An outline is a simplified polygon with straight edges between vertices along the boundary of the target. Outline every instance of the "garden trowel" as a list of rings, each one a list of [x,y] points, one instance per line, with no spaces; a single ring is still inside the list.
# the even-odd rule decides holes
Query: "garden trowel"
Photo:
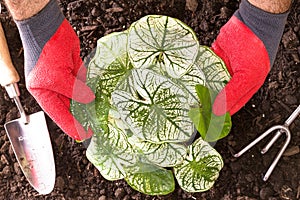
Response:
[[[41,194],[48,194],[53,190],[55,182],[55,166],[51,142],[46,122],[45,116],[43,111],[28,115],[25,112],[22,106],[19,98],[20,94],[17,83],[19,79],[18,73],[17,72],[12,64],[6,40],[1,23],[0,24],[0,61],[1,85],[4,86],[10,98],[13,99],[17,106],[21,116],[20,118],[7,122],[4,126],[9,139],[18,162],[25,176],[34,189]]]

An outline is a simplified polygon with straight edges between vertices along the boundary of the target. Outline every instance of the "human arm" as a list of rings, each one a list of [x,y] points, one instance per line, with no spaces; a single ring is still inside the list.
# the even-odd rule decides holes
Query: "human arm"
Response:
[[[263,0],[248,0],[249,3],[258,8],[262,10],[270,13],[279,14],[284,13],[288,11],[291,5],[292,1],[293,0],[267,0],[269,1]]]
[[[215,114],[221,115],[228,111],[232,115],[248,102],[250,98],[254,95],[263,84],[274,62],[284,27],[288,14],[288,10],[291,4],[291,0],[273,0],[269,1],[251,0],[242,0],[239,8],[231,19],[222,28],[215,42],[213,43],[212,48],[224,61],[232,77],[232,78],[226,86],[218,95],[214,103],[213,109]]]
[[[90,88],[86,86],[85,81],[86,69],[83,65],[80,56],[80,45],[79,40],[73,29],[61,12],[56,0],[45,1],[37,0],[33,2],[29,0],[6,0],[6,4],[11,12],[19,30],[24,49],[24,66],[26,81],[26,85],[28,90],[35,98],[41,107],[58,126],[67,134],[74,139],[80,141],[89,138],[93,134],[91,130],[85,130],[70,112],[70,99],[83,103],[88,103],[94,100],[94,95]],[[22,8],[18,7],[19,11],[15,11],[12,2],[26,5],[25,2],[40,5],[39,9],[35,8],[26,14],[30,18],[22,18]]]
[[[49,2],[51,0],[5,0],[5,3],[11,14],[14,20],[23,20],[28,19],[33,16],[40,12]]]

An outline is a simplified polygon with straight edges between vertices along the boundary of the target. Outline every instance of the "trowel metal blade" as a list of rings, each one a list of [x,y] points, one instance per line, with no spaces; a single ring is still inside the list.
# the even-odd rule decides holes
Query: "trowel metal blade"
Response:
[[[5,128],[10,141],[14,152],[20,166],[25,176],[34,189],[41,194],[49,194],[53,190],[55,182],[55,166],[51,142],[46,122],[45,116],[43,111],[41,111],[27,116],[29,117],[29,124],[24,124],[23,120],[19,119],[13,120],[5,124]]]

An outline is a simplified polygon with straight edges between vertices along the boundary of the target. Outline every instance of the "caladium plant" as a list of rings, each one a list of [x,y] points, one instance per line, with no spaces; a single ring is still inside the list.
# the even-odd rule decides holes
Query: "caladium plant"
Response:
[[[199,45],[196,35],[191,28],[179,20],[167,16],[155,15],[150,15],[144,17],[132,24],[128,30],[107,35],[98,40],[96,52],[88,67],[87,84],[95,91],[96,98],[94,102],[86,105],[71,101],[71,110],[75,116],[86,128],[91,127],[95,133],[86,152],[87,157],[107,180],[114,180],[125,179],[131,187],[143,193],[151,195],[162,195],[170,193],[175,189],[175,178],[180,187],[189,192],[202,192],[211,188],[218,176],[223,164],[220,154],[208,143],[220,139],[229,133],[231,126],[231,120],[229,114],[222,116],[215,116],[212,112],[212,104],[215,94],[219,92],[230,78],[224,63],[207,47]]]

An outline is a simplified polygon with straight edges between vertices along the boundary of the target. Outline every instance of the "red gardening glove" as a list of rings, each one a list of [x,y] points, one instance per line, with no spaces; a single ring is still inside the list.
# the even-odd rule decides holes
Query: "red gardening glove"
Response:
[[[70,112],[70,99],[73,99],[78,102],[86,104],[94,100],[95,97],[91,89],[85,84],[86,76],[86,69],[83,65],[80,56],[80,43],[78,38],[71,26],[65,18],[56,32],[45,45],[34,67],[26,78],[26,84],[28,89],[42,108],[59,127],[67,134],[76,140],[82,141],[83,140],[91,137],[93,133],[90,129],[86,131]]]
[[[221,29],[216,41],[213,43],[212,48],[217,55],[222,58],[226,65],[228,70],[232,77],[228,84],[225,87],[216,97],[213,107],[213,112],[217,115],[222,115],[228,112],[232,115],[237,112],[240,108],[244,106],[263,84],[270,69],[270,63],[267,51],[263,43],[247,26],[234,16],[221,28]]]

